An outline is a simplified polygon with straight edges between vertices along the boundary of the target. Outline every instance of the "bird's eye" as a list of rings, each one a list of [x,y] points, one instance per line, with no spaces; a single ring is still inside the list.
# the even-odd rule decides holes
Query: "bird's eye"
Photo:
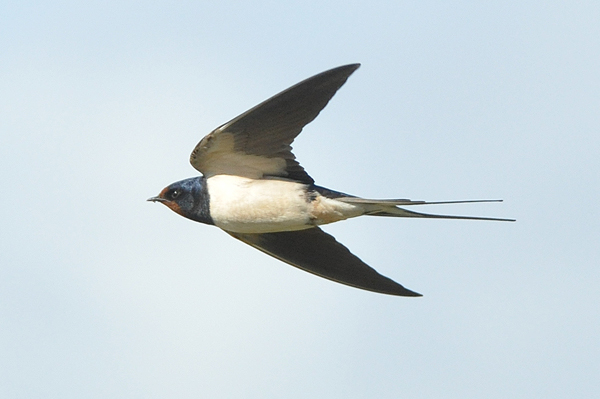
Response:
[[[171,200],[175,200],[176,199],[181,195],[181,191],[178,189],[173,189],[168,192],[168,196]]]

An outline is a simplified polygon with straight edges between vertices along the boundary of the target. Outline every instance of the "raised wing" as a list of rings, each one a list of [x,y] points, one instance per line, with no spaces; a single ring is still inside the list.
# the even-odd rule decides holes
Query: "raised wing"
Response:
[[[314,182],[294,158],[291,144],[304,126],[314,120],[319,113],[360,64],[351,64],[328,70],[303,81],[270,98],[219,127],[203,138],[193,151],[190,158],[191,165],[207,178],[219,174],[237,175],[252,178],[271,176],[282,177],[309,184]]]
[[[291,265],[325,278],[354,287],[385,294],[401,296],[422,296],[407,289],[390,279],[380,274],[351,253],[345,246],[336,241],[334,237],[316,227],[305,230],[258,234],[246,234],[227,232],[234,237],[256,248],[265,253]]]

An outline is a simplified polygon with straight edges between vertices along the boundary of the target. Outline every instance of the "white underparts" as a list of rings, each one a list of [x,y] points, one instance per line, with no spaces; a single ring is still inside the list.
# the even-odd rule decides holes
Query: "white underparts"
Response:
[[[207,179],[207,187],[210,198],[210,214],[216,226],[228,231],[243,233],[260,233],[301,230],[362,215],[365,209],[362,205],[345,203],[316,194],[316,197],[308,198],[306,185],[293,181],[274,179],[252,179],[244,177],[229,175],[215,175]]]

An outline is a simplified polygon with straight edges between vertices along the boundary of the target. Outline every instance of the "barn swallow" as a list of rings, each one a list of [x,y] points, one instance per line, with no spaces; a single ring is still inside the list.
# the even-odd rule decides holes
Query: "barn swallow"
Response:
[[[162,190],[159,195],[147,200],[161,203],[182,216],[201,223],[217,226],[233,237],[263,252],[300,269],[337,282],[362,289],[397,296],[421,296],[379,273],[359,259],[333,237],[321,230],[319,226],[363,215],[376,216],[513,221],[512,219],[426,214],[404,209],[399,206],[476,202],[493,202],[502,200],[480,200],[429,202],[404,199],[366,199],[318,186],[297,161],[292,151],[291,143],[307,124],[314,120],[324,107],[360,64],[350,64],[326,71],[307,79],[268,99],[217,128],[202,139],[192,152],[190,162],[202,175],[173,183]]]

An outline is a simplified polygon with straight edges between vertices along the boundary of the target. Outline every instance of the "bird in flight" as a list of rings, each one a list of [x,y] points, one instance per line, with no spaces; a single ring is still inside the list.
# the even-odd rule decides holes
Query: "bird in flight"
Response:
[[[476,202],[493,202],[502,200],[483,200],[428,202],[405,199],[366,199],[318,186],[298,162],[292,152],[291,144],[306,125],[316,118],[319,113],[360,64],[351,64],[331,69],[309,78],[277,94],[215,129],[201,140],[191,154],[190,162],[202,175],[173,183],[148,200],[161,203],[180,215],[195,221],[219,227],[233,237],[263,252],[300,269],[337,282],[362,289],[397,296],[421,296],[379,273],[358,258],[332,236],[324,232],[319,226],[363,215],[376,216],[513,221],[513,219],[425,214],[405,209],[399,206]]]

